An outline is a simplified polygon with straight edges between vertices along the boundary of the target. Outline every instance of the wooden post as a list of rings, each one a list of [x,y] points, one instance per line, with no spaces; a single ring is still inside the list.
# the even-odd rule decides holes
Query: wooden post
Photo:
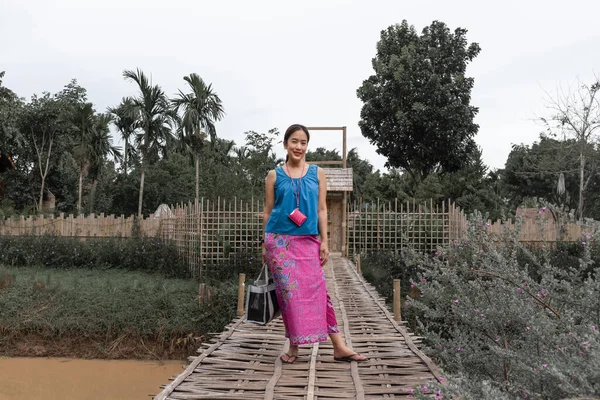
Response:
[[[359,253],[357,256],[357,270],[360,275],[361,272],[361,256]]]
[[[200,306],[204,303],[206,295],[206,287],[205,283],[200,283],[199,286],[199,304]]]
[[[245,311],[244,303],[245,285],[245,276],[244,272],[239,274],[238,287],[238,300],[237,315],[240,317],[244,315]]]
[[[401,307],[400,284],[400,279],[394,279],[393,282],[393,301],[394,319],[398,322],[402,321],[401,320]]]

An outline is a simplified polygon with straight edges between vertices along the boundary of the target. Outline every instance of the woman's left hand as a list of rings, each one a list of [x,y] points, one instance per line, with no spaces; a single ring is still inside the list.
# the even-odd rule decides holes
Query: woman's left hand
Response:
[[[320,248],[320,255],[321,265],[323,266],[328,261],[329,253],[328,243],[326,242],[322,242]]]

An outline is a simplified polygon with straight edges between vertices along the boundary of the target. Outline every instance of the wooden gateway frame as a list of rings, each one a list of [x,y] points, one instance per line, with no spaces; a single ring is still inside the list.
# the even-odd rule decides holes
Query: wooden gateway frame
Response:
[[[347,129],[344,125],[340,127],[306,127],[310,131],[341,131],[342,135],[342,160],[329,160],[308,162],[309,164],[326,165],[341,165],[342,168],[324,168],[326,174],[328,187],[327,196],[328,220],[328,227],[330,250],[333,253],[339,253],[344,256],[348,256],[347,215],[348,203],[347,199],[348,193],[352,191],[353,187],[353,173],[351,168],[347,168]]]

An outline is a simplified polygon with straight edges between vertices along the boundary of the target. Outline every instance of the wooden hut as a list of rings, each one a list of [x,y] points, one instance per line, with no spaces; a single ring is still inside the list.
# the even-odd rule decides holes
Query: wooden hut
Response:
[[[330,252],[340,253],[347,256],[347,213],[347,194],[352,191],[353,185],[353,173],[352,168],[323,168],[326,174],[327,186],[328,230],[329,234]]]
[[[347,235],[347,193],[352,191],[353,185],[353,172],[351,168],[347,168],[347,130],[345,126],[338,127],[308,127],[308,131],[341,131],[342,135],[342,160],[328,160],[308,162],[314,164],[319,164],[323,166],[331,166],[335,165],[340,167],[323,168],[326,174],[327,186],[328,228],[329,236],[329,244],[330,252],[335,253],[340,253],[344,256],[348,256]]]

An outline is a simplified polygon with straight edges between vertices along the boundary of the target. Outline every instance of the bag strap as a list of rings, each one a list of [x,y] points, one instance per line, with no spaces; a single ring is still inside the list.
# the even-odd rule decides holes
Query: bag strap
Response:
[[[260,281],[264,273],[266,279],[265,280],[268,284],[269,278],[268,264],[264,263],[260,273],[257,279],[255,280]]]

